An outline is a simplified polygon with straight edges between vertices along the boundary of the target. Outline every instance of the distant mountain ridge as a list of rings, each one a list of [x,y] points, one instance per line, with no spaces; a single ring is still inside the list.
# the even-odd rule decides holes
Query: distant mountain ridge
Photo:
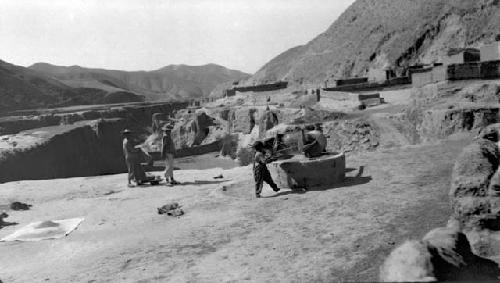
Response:
[[[450,47],[476,47],[494,40],[496,34],[500,33],[500,0],[494,0],[369,0],[357,0],[324,32],[306,44],[289,49],[267,63],[248,80],[246,84],[258,84],[272,81],[285,80],[297,84],[323,84],[327,81],[337,78],[365,75],[369,68],[381,68],[398,65],[402,66],[418,62],[434,62],[440,60]]]
[[[101,89],[89,88],[73,88],[55,79],[24,67],[14,65],[0,60],[0,112],[21,109],[45,107],[56,107],[83,104],[95,104],[108,103],[109,100],[116,101],[124,97],[129,101],[143,101],[144,97],[127,92],[107,92]]]
[[[0,60],[0,112],[23,109],[61,107],[75,105],[102,104],[149,101],[182,101],[204,97],[207,97],[216,86],[225,83],[247,79],[250,75],[239,71],[233,70],[214,64],[209,64],[202,66],[172,65],[153,71],[137,71],[133,72],[80,67],[81,66],[58,66],[45,63],[38,63],[28,67],[17,66],[4,61]]]
[[[37,63],[29,67],[29,69],[42,73],[72,87],[89,87],[111,91],[124,90],[143,95],[149,100],[153,101],[158,100],[179,100],[206,97],[218,84],[227,82],[238,81],[243,79],[247,79],[250,75],[239,71],[233,70],[214,64],[209,64],[201,66],[175,65],[170,65],[154,71],[126,71],[88,68],[77,66],[57,66],[45,63]]]

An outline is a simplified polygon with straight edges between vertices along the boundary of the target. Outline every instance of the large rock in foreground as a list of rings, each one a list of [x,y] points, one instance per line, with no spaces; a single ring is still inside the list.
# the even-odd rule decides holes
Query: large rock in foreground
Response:
[[[432,230],[420,241],[407,241],[392,252],[385,261],[380,270],[380,282],[419,282],[442,281],[472,281],[497,280],[500,275],[500,269],[496,263],[490,260],[476,255],[472,252],[470,244],[466,236],[454,228],[445,227]]]

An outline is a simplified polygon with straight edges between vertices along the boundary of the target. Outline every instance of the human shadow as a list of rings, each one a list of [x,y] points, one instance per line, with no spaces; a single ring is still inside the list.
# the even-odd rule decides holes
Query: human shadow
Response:
[[[287,191],[280,192],[274,195],[265,198],[272,198],[284,196],[294,194],[304,194],[311,191],[326,191],[340,188],[349,187],[366,184],[374,179],[370,176],[365,177],[361,175],[363,175],[365,166],[360,166],[357,170],[357,174],[353,177],[345,177],[343,182],[334,185],[320,186],[312,187],[308,188],[294,189]],[[355,171],[357,169],[350,168],[346,168],[345,171],[347,173]]]

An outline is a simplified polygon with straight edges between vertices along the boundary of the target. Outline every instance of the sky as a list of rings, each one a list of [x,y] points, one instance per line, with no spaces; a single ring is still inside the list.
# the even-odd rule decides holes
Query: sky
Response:
[[[335,20],[354,0],[0,0],[0,60],[27,67],[39,61],[64,66],[77,65],[87,67],[126,70],[154,70],[170,64],[203,65],[213,63],[252,74],[274,57],[294,46],[305,44],[327,29]]]

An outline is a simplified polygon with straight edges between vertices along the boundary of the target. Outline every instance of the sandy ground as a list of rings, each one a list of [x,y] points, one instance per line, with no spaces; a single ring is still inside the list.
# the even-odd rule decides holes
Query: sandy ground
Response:
[[[31,222],[40,220],[85,217],[80,227],[66,238],[36,242],[16,242],[0,243],[0,278],[6,282],[99,282],[108,281],[131,282],[305,282],[372,281],[377,279],[379,266],[390,250],[407,238],[419,238],[431,229],[445,224],[450,213],[447,196],[452,166],[456,156],[469,141],[461,139],[431,145],[392,147],[347,157],[348,176],[345,183],[329,189],[300,194],[285,190],[277,194],[265,186],[263,199],[254,199],[252,176],[250,167],[241,167],[228,170],[217,169],[175,171],[176,178],[184,184],[175,187],[157,186],[126,188],[124,175],[37,181],[22,181],[0,185],[0,207],[16,200],[33,204],[32,210],[23,212],[7,211],[11,216],[5,220],[20,223],[0,230],[2,237]],[[179,218],[156,214],[156,208],[172,201],[180,202],[186,214]],[[212,178],[222,173],[226,179],[216,181]]]

